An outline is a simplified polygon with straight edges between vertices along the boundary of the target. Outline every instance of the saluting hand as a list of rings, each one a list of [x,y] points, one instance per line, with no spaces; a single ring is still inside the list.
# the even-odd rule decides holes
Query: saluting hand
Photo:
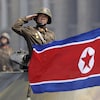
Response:
[[[35,19],[33,18],[37,17],[37,14],[32,14],[34,15],[29,15],[25,17],[29,20]]]

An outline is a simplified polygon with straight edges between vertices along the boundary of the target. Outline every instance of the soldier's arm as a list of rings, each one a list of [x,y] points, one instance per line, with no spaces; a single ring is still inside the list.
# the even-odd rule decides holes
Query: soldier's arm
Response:
[[[54,32],[51,32],[50,37],[53,42],[55,40],[55,36]]]
[[[36,14],[32,14],[34,15],[29,15],[23,18],[19,18],[14,24],[12,27],[12,30],[21,35],[22,35],[23,32],[21,31],[25,30],[25,27],[22,26],[26,23],[28,23],[28,21],[29,21],[36,17],[38,15]]]
[[[22,18],[20,18],[16,21],[12,27],[12,30],[19,34],[22,34],[22,30],[24,29],[23,25],[29,21],[26,19],[26,17]]]

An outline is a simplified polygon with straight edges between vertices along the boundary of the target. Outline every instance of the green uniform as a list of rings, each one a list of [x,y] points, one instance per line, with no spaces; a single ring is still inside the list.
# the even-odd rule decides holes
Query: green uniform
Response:
[[[22,25],[28,22],[28,20],[24,17],[25,18],[21,18],[16,21],[12,28],[16,33],[24,37],[27,43],[29,50],[30,54],[32,51],[32,45],[35,44],[44,44],[39,35],[38,36],[38,31],[39,31],[46,42],[47,43],[48,43],[54,40],[55,39],[54,32],[53,32],[49,30],[45,27],[42,28],[38,27],[39,28],[30,26],[25,27]]]

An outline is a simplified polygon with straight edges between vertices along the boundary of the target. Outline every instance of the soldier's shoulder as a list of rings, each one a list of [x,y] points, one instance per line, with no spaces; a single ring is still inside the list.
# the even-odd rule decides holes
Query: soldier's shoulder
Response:
[[[48,29],[48,33],[52,40],[55,40],[55,33],[53,31]]]
[[[47,30],[49,33],[54,34],[54,32],[52,30],[48,29]]]
[[[53,38],[55,39],[55,34],[52,30],[48,30],[49,35]]]

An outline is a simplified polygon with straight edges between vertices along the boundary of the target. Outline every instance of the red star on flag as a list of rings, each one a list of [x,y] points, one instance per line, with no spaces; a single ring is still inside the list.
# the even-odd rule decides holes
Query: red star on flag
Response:
[[[90,69],[89,62],[91,58],[91,57],[88,53],[88,51],[86,57],[82,58],[82,59],[85,63],[83,70],[87,65],[88,69],[89,67]]]

